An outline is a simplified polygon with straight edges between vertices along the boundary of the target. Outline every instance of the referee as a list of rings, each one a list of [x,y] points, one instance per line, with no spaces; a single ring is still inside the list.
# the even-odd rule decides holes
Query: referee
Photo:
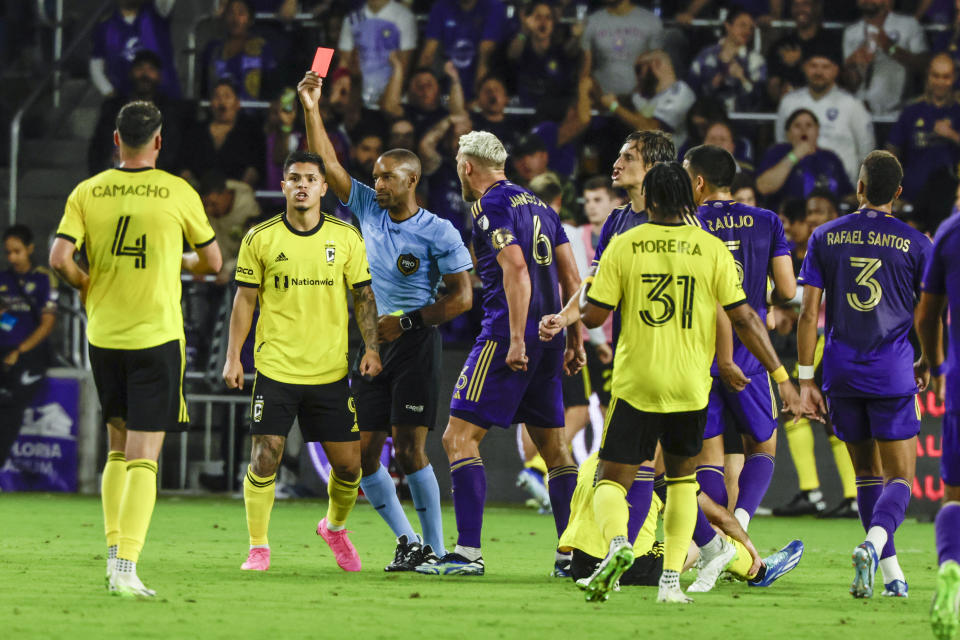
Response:
[[[327,168],[327,179],[334,193],[358,218],[366,242],[378,312],[383,374],[369,381],[354,371],[351,379],[361,437],[363,479],[360,487],[397,538],[396,555],[385,571],[410,571],[423,562],[434,562],[444,555],[439,486],[424,449],[427,432],[435,427],[441,371],[441,340],[436,326],[472,308],[472,288],[468,273],[473,261],[453,224],[417,206],[415,191],[422,173],[418,156],[405,149],[391,149],[378,158],[373,170],[374,190],[353,178],[340,166],[317,107],[321,93],[321,79],[309,71],[298,87],[304,109],[309,148],[321,156]],[[379,461],[387,435],[392,435],[399,465],[406,475],[423,532],[422,542],[413,529],[400,504],[392,478]],[[441,277],[447,292],[438,297],[437,290]]]
[[[189,420],[182,392],[184,346],[180,274],[181,266],[197,274],[217,274],[223,261],[198,193],[184,180],[155,168],[161,145],[162,113],[150,102],[136,101],[123,106],[117,117],[114,138],[120,157],[119,165],[80,183],[70,195],[50,253],[50,265],[72,286],[79,290],[88,316],[87,333],[91,366],[109,436],[109,455],[102,477],[101,493],[108,549],[107,574],[109,590],[128,596],[154,596],[137,577],[136,566],[146,535],[156,499],[157,462],[166,432]],[[90,268],[87,274],[74,262],[74,252],[85,246]],[[183,254],[184,237],[197,251]]]

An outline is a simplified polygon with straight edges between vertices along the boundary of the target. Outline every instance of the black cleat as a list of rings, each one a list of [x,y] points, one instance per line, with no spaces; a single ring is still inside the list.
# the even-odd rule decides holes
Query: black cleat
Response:
[[[773,509],[773,516],[790,516],[815,515],[823,512],[826,508],[826,504],[822,499],[822,494],[818,491],[799,491],[790,502],[783,506],[779,507]],[[812,497],[818,498],[816,500],[810,499],[812,494],[817,494]]]
[[[423,555],[422,546],[419,541],[407,542],[407,538],[405,535],[398,538],[394,559],[390,564],[385,567],[384,571],[388,572],[409,571],[414,571],[417,566],[422,563],[422,557]]]
[[[859,519],[858,505],[855,498],[844,498],[838,505],[831,509],[821,512],[817,518],[833,519],[840,518],[855,519]]]

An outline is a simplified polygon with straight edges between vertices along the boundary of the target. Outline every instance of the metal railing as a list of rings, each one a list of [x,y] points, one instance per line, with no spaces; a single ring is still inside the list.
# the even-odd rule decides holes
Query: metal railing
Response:
[[[98,23],[105,12],[114,6],[113,0],[105,0],[98,9],[92,12],[89,19],[79,30],[71,44],[59,55],[57,50],[62,44],[62,19],[63,13],[62,0],[57,0],[57,26],[59,35],[55,35],[55,57],[52,68],[43,76],[15,114],[10,124],[10,139],[8,209],[8,224],[15,225],[18,205],[19,155],[20,140],[22,120],[26,112],[40,97],[49,83],[54,82],[54,107],[59,107],[59,85],[61,77],[61,68],[64,61],[70,58],[87,43],[87,37]]]

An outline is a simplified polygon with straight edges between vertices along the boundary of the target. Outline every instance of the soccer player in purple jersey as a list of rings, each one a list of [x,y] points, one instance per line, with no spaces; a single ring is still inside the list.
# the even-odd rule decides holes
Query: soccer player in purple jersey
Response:
[[[739,480],[739,489],[734,515],[745,530],[767,490],[773,475],[776,447],[777,405],[772,382],[763,365],[734,335],[732,361],[740,370],[742,387],[729,389],[721,379],[720,369],[726,359],[718,358],[711,367],[712,381],[703,446],[697,461],[697,479],[700,486],[717,504],[727,505],[728,499],[725,481],[723,433],[728,426],[734,426],[742,436],[746,458]],[[735,202],[730,190],[736,173],[736,161],[728,151],[718,146],[704,145],[689,149],[682,163],[690,176],[702,228],[722,240],[732,254],[748,302],[762,320],[766,321],[768,274],[772,274],[774,283],[773,302],[790,300],[795,294],[796,284],[788,245],[781,222],[776,214],[768,210]],[[700,546],[702,562],[697,581],[689,589],[695,592],[709,591],[736,550],[717,534],[701,510],[693,539]],[[717,314],[722,326],[724,315]]]
[[[480,536],[487,480],[478,447],[491,426],[509,427],[512,423],[523,422],[549,469],[549,490],[558,536],[565,530],[578,470],[565,443],[561,382],[562,372],[574,373],[585,363],[580,324],[567,331],[565,352],[563,337],[543,344],[538,338],[538,321],[543,315],[559,311],[563,299],[573,296],[581,284],[576,263],[557,214],[532,193],[506,180],[503,167],[508,155],[495,135],[481,131],[460,136],[457,166],[465,201],[473,201],[474,242],[477,270],[483,284],[482,300],[484,312],[481,331],[456,383],[451,404],[450,419],[442,440],[450,462],[458,537],[456,548],[437,564],[417,566],[417,572],[435,574],[484,575]],[[570,555],[557,553],[555,569],[569,566]]]
[[[915,316],[916,328],[930,372],[932,388],[945,407],[942,427],[941,456],[941,475],[943,483],[943,505],[937,516],[935,525],[939,567],[936,592],[931,609],[931,623],[935,636],[940,640],[948,640],[954,636],[960,623],[960,512],[960,353],[957,348],[960,343],[960,214],[955,214],[940,225],[937,232],[922,284],[923,289]],[[950,314],[948,358],[944,358],[941,317],[946,306]]]
[[[853,551],[855,575],[850,591],[855,598],[871,598],[877,564],[883,573],[884,595],[907,597],[907,581],[897,562],[892,538],[905,516],[915,472],[916,438],[921,424],[916,396],[930,378],[923,358],[914,363],[914,350],[908,337],[931,243],[927,237],[891,215],[892,203],[901,193],[902,166],[890,152],[873,151],[863,161],[857,186],[859,210],[818,227],[811,236],[798,281],[805,286],[797,334],[799,374],[805,411],[823,414],[826,410],[821,392],[814,381],[814,357],[821,297],[826,294],[826,338],[822,361],[823,387],[828,399],[831,420],[838,437],[847,444],[857,477],[857,495],[860,517],[867,534],[866,540]]]

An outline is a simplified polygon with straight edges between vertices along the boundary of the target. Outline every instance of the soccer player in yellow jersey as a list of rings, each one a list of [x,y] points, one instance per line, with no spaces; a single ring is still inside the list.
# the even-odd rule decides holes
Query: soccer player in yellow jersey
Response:
[[[182,393],[184,334],[181,307],[181,266],[195,273],[218,273],[223,259],[198,194],[186,181],[155,168],[161,145],[161,112],[151,103],[138,101],[125,105],[117,116],[114,140],[119,149],[120,165],[81,182],[70,195],[50,255],[50,265],[72,286],[79,289],[88,316],[87,333],[91,366],[109,436],[109,455],[102,477],[102,501],[108,549],[108,589],[124,596],[154,596],[137,577],[136,566],[147,533],[156,498],[157,462],[166,432],[189,420]],[[85,245],[90,267],[88,275],[74,262],[74,251]],[[183,254],[183,238],[197,251]]]
[[[622,326],[614,363],[611,404],[606,417],[594,496],[595,519],[608,545],[608,554],[587,585],[587,600],[605,600],[620,576],[633,562],[633,550],[626,536],[628,513],[625,497],[641,462],[652,458],[658,439],[662,446],[667,479],[664,566],[657,599],[661,602],[691,602],[679,588],[679,576],[692,536],[697,514],[697,486],[694,459],[701,447],[711,380],[709,369],[715,353],[718,302],[723,307],[744,344],[756,355],[778,383],[789,379],[771,345],[764,324],[746,301],[731,253],[720,240],[696,226],[682,224],[685,216],[695,213],[689,176],[677,162],[655,164],[644,178],[643,189],[650,221],[618,235],[604,253],[587,299],[579,310],[570,307],[541,321],[541,336],[548,337],[581,317],[587,327],[600,326],[614,307],[621,307]],[[782,384],[783,398],[788,409],[799,409],[799,396],[794,386]]]
[[[320,442],[332,466],[328,482],[329,504],[327,514],[317,525],[317,532],[330,546],[341,569],[359,572],[361,561],[345,530],[345,522],[356,501],[361,474],[360,440],[348,383],[348,328],[347,289],[353,294],[355,316],[366,346],[358,372],[372,378],[381,372],[376,306],[363,239],[356,228],[322,212],[319,204],[327,188],[323,162],[317,154],[295,150],[285,161],[281,186],[287,201],[286,211],[251,229],[242,242],[236,269],[237,291],[230,320],[229,341],[223,376],[229,388],[244,387],[240,351],[249,332],[255,307],[259,301],[260,314],[256,330],[255,365],[257,370],[251,398],[252,459],[243,484],[250,548],[243,570],[268,570],[271,557],[267,534],[274,499],[276,474],[288,433],[296,417],[305,441]]]

